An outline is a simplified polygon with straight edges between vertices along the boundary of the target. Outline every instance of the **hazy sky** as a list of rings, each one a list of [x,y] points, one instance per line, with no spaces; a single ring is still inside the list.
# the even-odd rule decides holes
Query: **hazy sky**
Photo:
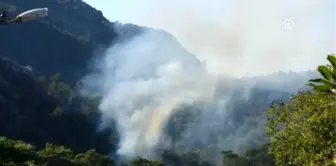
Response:
[[[126,23],[133,23],[141,25],[151,25],[152,21],[147,19],[153,12],[157,12],[156,7],[162,8],[164,6],[168,9],[172,9],[172,13],[175,8],[185,8],[185,10],[201,12],[206,16],[204,17],[210,18],[216,14],[217,9],[222,9],[227,5],[217,5],[222,4],[228,3],[228,1],[220,2],[223,0],[210,0],[206,1],[194,0],[184,0],[184,2],[175,0],[144,0],[140,1],[136,0],[83,0],[104,13],[105,17],[106,17],[112,21],[118,20],[118,21]],[[212,9],[217,8],[216,11]],[[193,2],[191,6],[191,2]]]
[[[185,0],[181,1],[177,0],[140,0],[142,1],[134,0],[83,0],[92,6],[103,12],[104,16],[113,21],[117,20],[121,22],[128,23],[132,23],[140,25],[144,25],[159,26],[154,24],[152,20],[147,19],[153,14],[165,14],[174,13],[175,9],[181,10],[185,10],[185,13],[191,13],[189,12],[197,13],[199,18],[212,19],[220,19],[220,17],[223,17],[223,11],[228,10],[234,4],[240,3],[241,5],[246,2],[247,5],[249,0],[235,0],[239,3],[234,3],[234,0]],[[261,7],[266,7],[271,4],[280,5],[277,7],[284,9],[284,13],[288,12],[288,16],[295,10],[299,9],[298,6],[301,6],[302,10],[306,6],[317,7],[315,8],[322,7],[324,11],[319,13],[319,18],[327,17],[327,19],[335,18],[336,1],[332,0],[310,0],[281,0],[281,2],[278,0],[272,1],[274,2],[262,3],[266,0],[250,0],[250,2],[255,4]],[[313,6],[318,3],[321,6]],[[291,19],[290,17],[287,19]]]
[[[84,0],[103,12],[105,16],[112,21],[117,20],[124,23],[131,23],[163,29],[173,34],[187,50],[195,54],[200,59],[206,60],[207,68],[213,72],[229,74],[233,73],[241,75],[271,72],[279,70],[303,70],[314,67],[318,64],[323,63],[327,53],[335,53],[336,27],[336,0],[330,0],[212,0],[101,0]],[[294,23],[294,26],[288,29],[283,28],[285,20],[291,20],[290,23]],[[301,58],[305,58],[304,62],[302,62]],[[237,69],[237,65],[242,66]]]
[[[136,14],[138,10],[142,10],[141,13],[145,10],[148,6],[146,2],[155,2],[152,0],[139,1],[135,0],[83,0],[86,2],[104,13],[105,17],[106,17],[112,21],[118,20],[124,22],[132,22],[140,23],[141,21],[141,16],[140,16]]]

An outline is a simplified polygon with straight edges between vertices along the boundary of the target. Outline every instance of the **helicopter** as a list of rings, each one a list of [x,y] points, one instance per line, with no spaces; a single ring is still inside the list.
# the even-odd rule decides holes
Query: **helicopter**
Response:
[[[24,12],[16,16],[16,18],[12,19],[10,19],[7,12],[5,11],[1,12],[0,19],[0,25],[8,25],[14,23],[20,23],[32,21],[40,19],[46,17],[48,14],[48,8],[35,8],[37,9],[32,9]]]

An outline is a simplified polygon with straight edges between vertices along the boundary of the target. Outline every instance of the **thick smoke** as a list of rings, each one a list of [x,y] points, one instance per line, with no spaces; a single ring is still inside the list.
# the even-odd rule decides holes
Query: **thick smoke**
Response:
[[[195,105],[202,105],[200,116],[195,126],[189,127],[180,140],[181,143],[195,142],[196,138],[200,141],[217,144],[216,147],[223,149],[228,148],[238,150],[253,137],[260,140],[250,144],[256,144],[263,141],[262,136],[263,117],[243,120],[243,124],[237,125],[236,120],[244,116],[233,115],[233,110],[241,105],[233,105],[240,99],[248,100],[254,88],[261,88],[273,89],[277,93],[288,92],[305,83],[310,76],[305,75],[297,79],[288,79],[287,75],[282,76],[257,77],[253,79],[233,80],[227,77],[238,77],[248,75],[257,75],[281,71],[300,71],[314,68],[325,61],[326,54],[335,52],[335,17],[332,12],[335,8],[335,0],[322,0],[272,1],[264,0],[250,1],[246,0],[224,1],[215,0],[203,5],[195,2],[187,1],[162,1],[158,3],[152,2],[150,10],[144,15],[144,24],[164,29],[172,33],[195,56],[184,51],[172,37],[161,31],[147,31],[124,43],[111,46],[97,64],[99,71],[89,75],[86,80],[87,85],[97,85],[98,89],[103,96],[100,106],[103,116],[103,126],[108,125],[111,120],[116,120],[121,137],[118,154],[127,158],[142,157],[157,157],[153,152],[154,148],[163,141],[163,129],[178,106],[182,104]],[[293,20],[295,26],[290,29],[285,29],[283,23],[287,19]],[[279,97],[271,93],[261,104]],[[205,6],[217,7],[206,9],[214,13],[201,13]],[[196,4],[195,11],[186,8]],[[240,96],[234,89],[238,89]],[[262,116],[261,113],[254,116]]]
[[[207,61],[207,67],[210,72],[239,76],[254,75],[276,72],[280,70],[285,71],[291,70],[296,71],[301,71],[309,69],[318,64],[324,63],[324,56],[335,51],[336,35],[336,16],[335,12],[336,6],[336,1],[332,0],[253,0],[222,0],[196,1],[192,0],[178,1],[170,1],[159,1],[149,4],[150,9],[139,14],[138,22],[148,26],[164,29],[176,36],[180,43],[199,58]],[[286,22],[290,24],[292,21],[293,27],[288,29],[284,28]]]

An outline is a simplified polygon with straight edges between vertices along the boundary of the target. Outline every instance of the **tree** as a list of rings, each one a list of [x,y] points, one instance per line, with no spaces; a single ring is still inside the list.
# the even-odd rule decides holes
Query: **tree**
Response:
[[[242,157],[239,155],[230,150],[226,151],[223,151],[222,153],[223,157],[222,166],[247,166],[248,162],[248,160],[243,157]]]
[[[334,165],[336,150],[336,122],[335,115],[336,117],[335,84],[335,65],[336,59],[334,55],[328,55],[328,59],[332,66],[319,66],[318,69],[324,79],[312,79],[308,85],[313,87],[314,92],[302,92],[291,99],[289,103],[286,104],[282,102],[274,102],[268,111],[267,116],[268,123],[266,128],[266,132],[270,137],[270,141],[269,152],[274,155],[276,164],[279,165],[309,165],[313,166],[324,165]],[[320,83],[323,85],[316,85],[312,83]]]
[[[223,157],[222,162],[222,166],[275,166],[274,160],[272,155],[269,155],[267,152],[268,148],[268,144],[264,144],[259,147],[248,149],[246,150],[244,155],[241,155],[237,154],[230,150],[222,152]]]
[[[323,78],[311,79],[308,84],[309,86],[313,87],[314,90],[318,92],[325,93],[332,93],[336,94],[336,58],[334,54],[326,56],[328,61],[329,61],[331,65],[325,65],[327,66],[321,65],[318,68],[319,73],[323,76]],[[315,84],[317,83],[321,85],[319,85]]]
[[[69,85],[67,84],[63,81],[62,80],[59,73],[56,73],[56,74],[50,77],[50,83],[48,87],[48,95],[51,95],[57,98],[61,101],[61,104],[66,104],[71,103],[73,99],[76,95],[76,91]],[[41,80],[43,79],[41,78],[40,78]],[[66,101],[68,102],[65,102]]]
[[[128,164],[126,165],[129,166],[164,166],[166,165],[158,161],[152,161],[145,159],[140,158],[136,160],[135,160]]]
[[[26,143],[22,141],[16,141],[8,139],[4,137],[0,137],[0,165],[11,165],[34,166],[60,166],[58,165],[67,166],[115,166],[113,160],[108,156],[99,154],[93,149],[89,150],[85,153],[75,155],[71,149],[66,148],[62,146],[57,146],[50,143],[46,144],[44,149],[38,152],[33,145]],[[161,166],[159,165],[152,165],[155,166]]]
[[[276,164],[279,165],[309,165],[313,166],[322,165],[334,165],[334,161],[336,152],[336,118],[335,120],[336,112],[335,113],[336,106],[335,95],[333,91],[335,80],[335,57],[329,55],[328,58],[332,65],[331,67],[319,66],[318,70],[323,75],[324,79],[315,79],[309,81],[323,83],[323,85],[313,85],[314,90],[319,93],[309,92],[302,92],[291,99],[289,103],[286,104],[282,102],[274,102],[268,111],[267,116],[268,123],[266,128],[266,132],[270,137],[270,141],[269,152],[274,155]]]
[[[73,152],[69,149],[66,148],[62,146],[57,146],[50,143],[46,143],[45,148],[45,149],[39,152],[38,151],[39,156],[48,157],[53,156],[57,156],[61,157],[65,159],[70,159],[74,156]]]
[[[113,161],[109,156],[98,154],[95,149],[90,149],[92,150],[88,150],[86,153],[82,153],[75,156],[75,161],[78,163],[86,163],[91,165],[108,166],[115,166],[114,162]]]
[[[0,165],[13,164],[15,163],[20,164],[18,163],[22,164],[31,160],[35,160],[37,157],[37,155],[35,153],[35,147],[22,141],[16,141],[8,139],[4,137],[0,137]]]
[[[265,145],[261,145],[260,147],[248,149],[245,153],[244,156],[247,160],[249,165],[258,166],[275,166],[274,158],[273,155],[268,154],[268,144],[263,144]]]

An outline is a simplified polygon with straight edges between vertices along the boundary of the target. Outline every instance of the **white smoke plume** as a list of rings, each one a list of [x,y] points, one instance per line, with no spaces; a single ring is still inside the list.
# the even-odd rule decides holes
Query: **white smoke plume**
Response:
[[[101,90],[103,97],[100,107],[103,114],[103,121],[116,120],[121,138],[120,147],[117,153],[122,156],[133,158],[138,156],[147,157],[153,157],[151,153],[153,148],[159,141],[162,129],[165,123],[175,106],[186,103],[205,102],[213,97],[214,87],[214,79],[202,68],[202,64],[191,55],[187,54],[180,49],[176,43],[172,45],[170,36],[160,32],[153,32],[149,31],[141,34],[130,41],[120,45],[116,45],[109,49],[100,63],[101,74],[96,75],[96,80],[86,79],[92,83],[95,80],[102,83]]]
[[[232,110],[227,109],[227,98],[232,97],[230,92],[219,95],[215,93],[219,85],[216,85],[218,76],[222,79],[227,75],[237,77],[248,75],[252,76],[279,71],[300,71],[314,68],[320,64],[325,63],[326,54],[335,52],[336,36],[336,18],[333,14],[336,4],[335,0],[278,0],[274,1],[264,0],[230,0],[197,1],[187,0],[183,1],[160,1],[152,2],[150,9],[142,13],[138,11],[137,15],[142,15],[143,24],[166,30],[174,35],[186,49],[193,53],[196,57],[183,51],[174,41],[162,32],[146,32],[125,43],[111,46],[102,59],[98,60],[97,65],[101,71],[88,75],[86,84],[99,84],[98,90],[104,95],[100,105],[103,116],[103,125],[108,123],[111,119],[116,120],[121,137],[118,153],[123,156],[133,158],[138,156],[145,157],[155,157],[152,150],[160,141],[162,134],[162,129],[173,112],[174,108],[180,104],[189,104],[201,102],[213,102],[213,106],[204,110],[206,119],[200,122],[197,127],[190,129],[191,134],[201,138],[209,136],[206,130],[210,128],[207,121],[221,121],[228,123],[232,122],[227,116]],[[250,125],[247,121],[245,126],[239,130],[238,135],[231,135],[218,143],[226,143],[222,147],[228,147],[246,136],[254,135],[254,131],[249,130]],[[283,24],[286,19],[290,19],[294,23],[292,28],[286,29]],[[271,81],[268,87],[276,86],[277,88],[287,86]],[[206,8],[213,13],[204,14],[196,8]],[[233,87],[234,83],[223,82]],[[304,80],[300,80],[303,84],[306,80],[305,76]],[[205,60],[204,64],[197,61]],[[193,5],[197,7],[189,8]],[[214,77],[214,73],[219,75]]]

